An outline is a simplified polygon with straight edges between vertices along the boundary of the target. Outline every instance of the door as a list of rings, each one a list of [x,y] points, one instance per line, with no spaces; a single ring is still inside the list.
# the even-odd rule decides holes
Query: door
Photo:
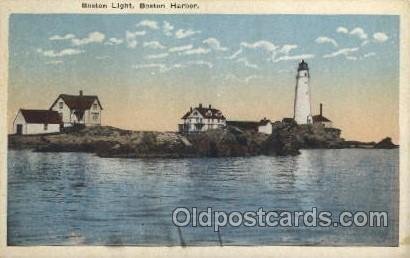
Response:
[[[23,125],[21,124],[17,124],[16,130],[16,134],[18,135],[22,135],[22,131]]]

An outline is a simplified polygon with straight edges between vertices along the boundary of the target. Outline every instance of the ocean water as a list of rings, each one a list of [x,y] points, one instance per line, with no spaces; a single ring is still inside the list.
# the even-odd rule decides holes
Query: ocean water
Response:
[[[7,237],[8,245],[140,245],[144,246],[207,245],[326,245],[336,246],[353,245],[391,246],[398,245],[399,150],[375,150],[343,149],[339,150],[303,150],[300,156],[292,157],[266,157],[182,159],[131,159],[101,158],[85,153],[39,153],[9,150],[8,155],[8,180]],[[212,228],[190,227],[177,228],[172,222],[172,211],[178,207],[196,208],[200,211],[210,207],[214,210],[237,211],[256,211],[261,207],[266,211],[310,211],[312,207],[337,214],[343,211],[388,211],[388,227],[237,227],[225,226],[216,234]]]

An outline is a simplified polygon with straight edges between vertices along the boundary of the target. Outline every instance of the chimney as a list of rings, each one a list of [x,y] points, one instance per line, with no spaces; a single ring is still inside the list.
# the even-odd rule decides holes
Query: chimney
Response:
[[[321,102],[320,104],[320,116],[322,116],[323,112],[323,106]]]
[[[212,104],[209,104],[209,108],[210,110],[212,106],[210,105]]]
[[[194,111],[193,110],[192,106],[191,108],[190,106],[190,112]]]
[[[199,108],[202,108],[202,103],[199,103]]]
[[[83,91],[81,89],[79,92],[79,96],[83,96]]]

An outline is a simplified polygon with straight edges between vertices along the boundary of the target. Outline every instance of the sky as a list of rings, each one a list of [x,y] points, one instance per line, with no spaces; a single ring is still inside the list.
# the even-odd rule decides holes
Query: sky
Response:
[[[98,95],[103,107],[102,123],[124,129],[170,131],[176,130],[181,118],[191,106],[211,104],[222,111],[228,120],[259,120],[265,116],[273,121],[293,116],[293,102],[298,62],[303,58],[309,64],[313,114],[319,114],[319,104],[323,103],[324,116],[332,120],[335,127],[342,129],[342,138],[376,142],[388,135],[397,143],[399,139],[398,109],[399,89],[399,17],[386,15],[172,15],[131,14],[121,15],[58,14],[12,14],[9,23],[9,60],[8,113],[9,129],[19,108],[48,109],[60,93],[77,94],[82,89],[85,95]]]

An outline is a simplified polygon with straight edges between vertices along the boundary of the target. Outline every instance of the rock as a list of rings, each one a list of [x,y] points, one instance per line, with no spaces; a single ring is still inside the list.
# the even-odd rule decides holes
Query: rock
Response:
[[[9,135],[9,147],[15,149],[32,149],[39,152],[85,152],[94,153],[102,157],[147,158],[217,157],[230,157],[264,155],[299,155],[299,149],[326,148],[360,148],[364,146],[368,148],[397,148],[398,146],[393,144],[390,138],[386,138],[378,143],[362,143],[354,141],[345,141],[340,136],[341,130],[334,128],[328,128],[318,125],[298,125],[291,120],[273,123],[273,130],[271,135],[250,131],[242,130],[236,127],[229,126],[222,129],[209,130],[203,133],[184,135],[174,132],[156,132],[124,130],[108,126],[88,127],[59,134],[38,136],[34,135],[28,136]]]
[[[31,148],[39,152],[86,152],[95,153],[99,156],[106,157],[143,158],[162,157],[172,158],[189,157],[227,157],[244,156],[267,155],[293,155],[298,154],[298,147],[294,138],[285,126],[272,135],[268,135],[255,132],[250,132],[241,130],[235,127],[229,127],[222,129],[210,130],[204,133],[185,135],[173,132],[146,132],[122,130],[114,127],[100,126],[102,127],[89,127],[70,131],[56,135],[30,136],[9,136],[9,148]]]
[[[386,137],[379,142],[374,145],[374,148],[379,149],[391,149],[398,148],[399,146],[393,143],[391,138],[390,137]]]

